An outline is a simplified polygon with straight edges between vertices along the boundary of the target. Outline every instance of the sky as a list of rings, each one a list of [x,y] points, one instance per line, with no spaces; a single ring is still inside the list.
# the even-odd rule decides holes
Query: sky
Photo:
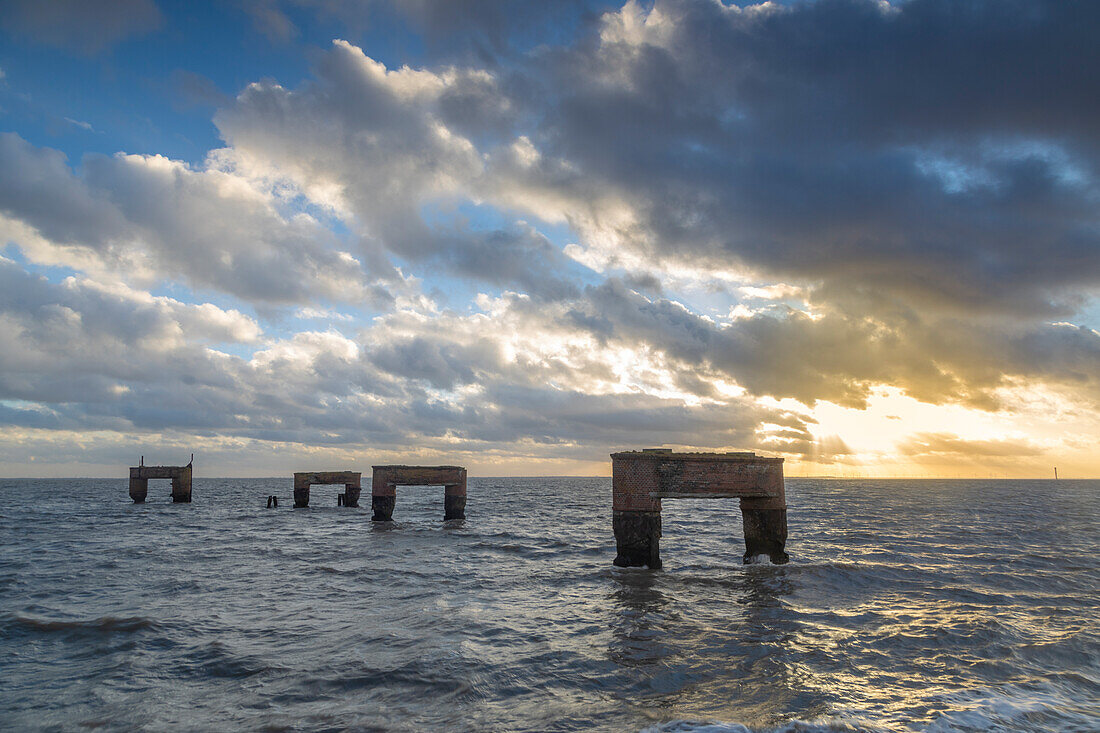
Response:
[[[1043,478],[1100,476],[1100,4],[1086,0],[831,0],[754,4],[699,0],[607,2],[519,0],[52,0],[0,0],[0,476],[121,476],[135,462],[181,464],[194,452],[199,476],[277,476],[305,470],[364,470],[376,463],[458,463],[475,475],[609,475],[612,451],[653,447],[782,455],[788,476]]]

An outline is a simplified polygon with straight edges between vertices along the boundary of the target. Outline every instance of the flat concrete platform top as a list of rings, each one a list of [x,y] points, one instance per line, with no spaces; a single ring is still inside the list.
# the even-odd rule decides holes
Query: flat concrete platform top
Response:
[[[758,456],[751,452],[707,453],[701,452],[675,452],[671,449],[646,449],[639,451],[627,451],[612,453],[611,458],[639,460],[674,461],[739,462],[770,463],[781,463],[785,460],[781,457],[770,457]]]
[[[371,469],[437,469],[460,470],[465,470],[465,468],[461,466],[449,465],[416,465],[394,464],[390,464],[388,465],[373,465]]]
[[[142,465],[135,467],[130,467],[130,478],[137,478],[153,479],[162,478],[174,478],[182,476],[184,473],[191,470],[191,465],[177,466],[162,466]]]
[[[343,483],[349,479],[361,479],[361,472],[347,471],[321,471],[319,472],[295,472],[293,475],[295,479],[309,479],[314,483]]]

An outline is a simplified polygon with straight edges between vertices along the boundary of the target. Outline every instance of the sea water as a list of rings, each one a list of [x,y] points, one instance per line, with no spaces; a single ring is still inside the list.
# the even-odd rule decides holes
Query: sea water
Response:
[[[788,480],[790,564],[744,566],[740,511],[733,500],[665,500],[662,571],[615,568],[609,478],[471,478],[466,521],[443,523],[443,489],[400,487],[393,523],[373,524],[366,486],[360,508],[336,508],[338,487],[313,487],[310,508],[292,509],[290,479],[199,479],[190,504],[171,504],[168,482],[151,481],[148,504],[131,504],[125,480],[0,480],[0,729],[30,730],[731,731],[1094,731],[1100,729],[1100,481]],[[281,498],[279,509],[264,508],[270,493]]]

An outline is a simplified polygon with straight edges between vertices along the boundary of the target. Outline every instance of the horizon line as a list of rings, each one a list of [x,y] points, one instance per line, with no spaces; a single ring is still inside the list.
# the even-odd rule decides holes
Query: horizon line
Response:
[[[809,475],[785,476],[785,480],[796,479],[837,480],[910,480],[918,481],[932,480],[969,481],[979,480],[990,481],[1029,481],[1042,480],[1049,481],[1100,480],[1100,476],[1067,477],[1035,476],[1009,477],[983,476],[848,476],[833,474]],[[109,475],[111,476],[0,476],[0,480],[128,480],[128,476]],[[523,475],[470,475],[469,478],[490,479],[519,478],[603,478],[610,479],[612,475],[572,474],[537,474]],[[293,480],[293,475],[279,475],[275,476],[194,476],[193,479],[254,480]]]

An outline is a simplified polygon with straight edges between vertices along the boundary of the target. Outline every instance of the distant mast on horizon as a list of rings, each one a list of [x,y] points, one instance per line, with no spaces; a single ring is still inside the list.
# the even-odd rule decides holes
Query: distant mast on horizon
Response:
[[[1055,465],[1054,470],[1054,479],[1058,481],[1058,477],[1057,468]]]

